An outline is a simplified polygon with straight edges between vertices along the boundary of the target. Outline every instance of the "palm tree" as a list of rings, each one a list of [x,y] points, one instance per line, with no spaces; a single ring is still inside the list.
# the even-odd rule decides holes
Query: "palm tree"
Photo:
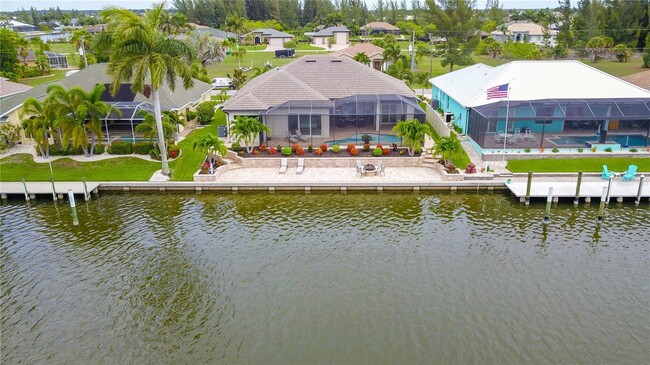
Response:
[[[47,97],[45,102],[50,104],[56,116],[55,125],[61,129],[62,142],[62,146],[65,150],[72,142],[72,147],[81,147],[85,155],[89,156],[88,145],[88,136],[86,126],[86,118],[81,116],[78,112],[83,112],[83,108],[78,109],[79,105],[83,99],[84,91],[78,87],[74,87],[75,91],[69,90],[58,84],[54,84],[47,87]]]
[[[51,129],[53,124],[53,115],[51,107],[46,103],[42,103],[37,99],[29,97],[24,101],[20,117],[23,121],[22,125],[25,130],[25,136],[34,139],[39,149],[40,155],[49,158],[49,138]]]
[[[371,60],[370,59],[366,54],[362,52],[363,53],[359,53],[353,57],[354,60],[365,65],[370,65]]]
[[[270,133],[271,131],[269,127],[261,122],[256,117],[250,117],[238,116],[230,126],[230,132],[232,136],[236,138],[238,142],[243,140],[248,153],[251,153],[253,149],[253,141],[263,132]]]
[[[246,19],[241,17],[237,14],[234,14],[226,18],[226,27],[229,31],[234,32],[237,36],[236,41],[236,45],[238,51],[239,49],[239,40],[240,34],[246,31],[244,23]]]
[[[421,149],[421,147],[426,135],[433,135],[432,127],[426,123],[422,123],[416,119],[411,119],[404,121],[400,121],[393,127],[392,131],[402,138],[404,143],[407,144],[408,152],[410,156],[414,155],[415,151]]]
[[[394,44],[387,44],[384,49],[384,51],[382,55],[385,63],[391,62],[392,63],[396,62],[401,56],[401,50],[399,46],[400,45]]]
[[[193,32],[190,36],[190,41],[195,50],[197,58],[204,68],[208,65],[217,62],[221,62],[225,57],[224,48],[217,38],[213,37],[210,33],[204,32]]]
[[[158,131],[155,116],[145,110],[138,111],[138,116],[144,117],[144,121],[136,126],[135,131],[143,134],[143,137],[148,139],[152,143],[154,138],[158,138]],[[170,143],[172,142],[173,133],[177,132],[178,128],[178,125],[185,125],[184,121],[174,112],[166,110],[161,113],[163,113],[162,122],[163,126],[164,140]]]
[[[96,45],[99,49],[110,49],[110,61],[108,71],[112,78],[111,91],[116,94],[122,82],[131,82],[131,90],[149,95],[149,91],[153,96],[154,112],[156,123],[162,162],[162,174],[170,175],[165,144],[159,90],[165,81],[170,89],[174,91],[178,75],[182,78],[183,86],[187,89],[194,85],[189,64],[195,59],[195,54],[192,48],[181,41],[167,36],[160,30],[164,12],[164,3],[158,3],[141,17],[129,10],[117,7],[109,7],[101,12],[109,27],[108,35],[98,38]]]
[[[195,140],[193,144],[193,148],[195,151],[202,152],[207,155],[210,165],[213,165],[217,159],[215,153],[221,156],[221,157],[225,157],[227,153],[227,148],[224,142],[216,136],[210,133],[202,136]]]
[[[95,140],[103,141],[102,119],[111,113],[114,113],[120,116],[122,112],[117,108],[109,105],[100,99],[106,87],[102,84],[97,84],[90,92],[86,92],[82,89],[78,87],[73,87],[70,91],[75,101],[75,112],[80,120],[82,120],[87,131],[92,132],[92,136],[90,144],[90,156],[94,156]],[[88,143],[86,139],[84,146]]]

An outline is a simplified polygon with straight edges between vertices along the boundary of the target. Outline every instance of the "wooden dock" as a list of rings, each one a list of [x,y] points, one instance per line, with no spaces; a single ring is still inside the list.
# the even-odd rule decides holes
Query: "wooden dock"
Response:
[[[90,193],[96,191],[101,183],[97,182],[86,182],[85,188],[83,182],[54,182],[55,195],[53,191],[53,187],[51,182],[27,182],[24,184],[21,182],[0,182],[0,195],[4,200],[10,195],[20,195],[30,199],[35,199],[37,195],[45,195],[62,199],[68,192],[70,189],[76,195],[83,195],[86,199],[90,199]]]
[[[575,198],[576,190],[577,180],[572,182],[566,181],[537,181],[533,178],[531,186],[530,198],[547,198],[549,192],[549,188],[553,186],[553,200],[557,202],[559,198]],[[611,199],[615,199],[621,201],[625,198],[636,198],[639,190],[640,178],[638,177],[631,181],[625,181],[619,178],[613,179],[609,195]],[[603,192],[603,188],[608,186],[609,180],[601,180],[599,181],[582,181],[580,189],[579,197],[588,201],[594,198],[600,199]],[[511,192],[523,202],[526,195],[527,181],[514,181],[505,185]],[[650,182],[646,179],[643,183],[641,198],[650,198]]]

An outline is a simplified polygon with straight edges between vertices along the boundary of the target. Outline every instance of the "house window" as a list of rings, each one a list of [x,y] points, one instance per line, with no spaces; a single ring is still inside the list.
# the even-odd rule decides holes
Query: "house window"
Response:
[[[301,115],[288,115],[288,125],[289,129],[293,134],[296,130],[300,129],[301,134],[306,135],[322,135],[322,128],[321,115],[299,114]]]

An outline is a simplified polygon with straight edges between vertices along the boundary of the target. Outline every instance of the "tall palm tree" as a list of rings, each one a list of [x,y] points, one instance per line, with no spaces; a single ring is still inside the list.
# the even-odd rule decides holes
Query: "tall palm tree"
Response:
[[[226,20],[226,27],[229,31],[234,32],[237,36],[236,41],[236,45],[238,51],[239,49],[239,42],[240,34],[244,33],[246,30],[244,23],[246,19],[241,17],[237,13],[227,17]]]
[[[78,87],[73,87],[70,92],[75,103],[75,111],[79,119],[83,120],[84,126],[88,132],[92,132],[90,144],[90,156],[94,156],[94,151],[96,139],[102,142],[103,138],[102,119],[110,113],[114,113],[121,116],[121,111],[117,108],[109,105],[101,100],[101,96],[105,90],[104,84],[97,84],[89,93]]]
[[[195,54],[192,48],[183,42],[166,36],[161,30],[161,22],[165,12],[163,3],[158,3],[141,17],[129,10],[118,7],[108,7],[100,13],[109,25],[108,35],[98,38],[96,45],[99,49],[110,49],[110,61],[108,69],[112,79],[111,92],[116,94],[122,82],[131,82],[131,90],[148,95],[150,91],[153,96],[154,112],[159,140],[158,144],[161,151],[162,171],[163,175],[170,175],[163,129],[159,90],[165,81],[170,89],[175,90],[178,75],[182,79],[183,85],[186,89],[194,85],[190,65],[195,58]]]
[[[248,117],[238,116],[230,126],[230,134],[238,140],[236,141],[244,141],[244,143],[248,153],[252,152],[254,146],[253,143],[256,137],[258,137],[260,133],[264,132],[269,133],[271,132],[270,128],[266,125],[262,123],[256,117]]]
[[[81,118],[77,109],[80,97],[83,90],[77,91],[73,93],[61,85],[57,84],[47,86],[47,96],[44,102],[50,105],[56,116],[54,123],[61,131],[62,142],[62,146],[65,150],[72,142],[72,147],[81,147],[85,155],[89,155],[87,146],[88,142],[88,136],[85,124],[85,118]]]
[[[32,98],[28,98],[24,101],[20,117],[23,121],[22,125],[25,130],[25,136],[34,139],[39,149],[40,155],[49,158],[49,138],[54,119],[51,107],[46,103],[41,103],[38,99]]]

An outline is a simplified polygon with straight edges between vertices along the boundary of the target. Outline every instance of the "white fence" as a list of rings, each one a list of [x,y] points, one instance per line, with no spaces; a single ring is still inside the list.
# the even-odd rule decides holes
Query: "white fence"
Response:
[[[450,130],[440,115],[427,103],[426,108],[426,116],[427,120],[441,137],[450,137]]]

